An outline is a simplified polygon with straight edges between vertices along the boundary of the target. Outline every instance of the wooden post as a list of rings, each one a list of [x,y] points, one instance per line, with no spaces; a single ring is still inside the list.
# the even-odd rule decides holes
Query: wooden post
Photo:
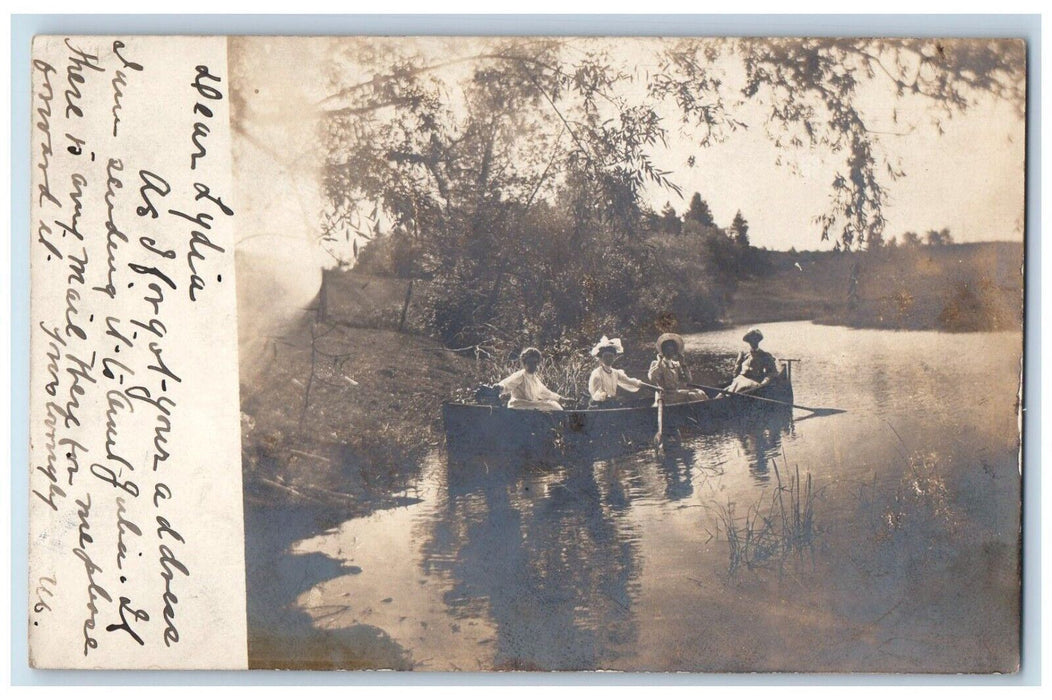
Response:
[[[319,293],[318,316],[319,320],[323,323],[328,322],[328,281],[330,277],[330,270],[323,268],[322,275],[321,288]]]
[[[406,293],[403,307],[400,318],[398,329],[399,332],[403,332],[404,325],[406,320],[408,308],[410,304],[413,287],[414,279],[410,277]]]

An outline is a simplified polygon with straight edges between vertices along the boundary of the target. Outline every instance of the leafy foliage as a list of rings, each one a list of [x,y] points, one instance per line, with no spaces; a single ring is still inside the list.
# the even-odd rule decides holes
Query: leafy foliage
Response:
[[[926,235],[926,241],[928,245],[935,246],[949,245],[953,243],[953,238],[948,228],[944,228],[940,230],[933,229],[928,231]]]
[[[696,143],[704,147],[746,126],[735,114],[746,102],[763,105],[768,115],[762,126],[780,154],[777,162],[791,166],[793,150],[818,148],[842,158],[842,167],[830,184],[829,208],[815,215],[823,240],[835,236],[846,248],[864,243],[868,236],[881,234],[885,228],[886,180],[895,180],[905,174],[881,152],[880,136],[869,125],[858,98],[863,84],[886,85],[895,100],[914,101],[925,107],[933,125],[941,131],[944,121],[972,106],[981,96],[992,96],[1010,103],[1021,115],[1025,110],[1025,46],[1018,40],[961,40],[834,38],[684,39],[666,49],[661,74],[650,82],[653,96],[673,100],[682,112],[683,121],[699,131]],[[720,58],[738,60],[746,78],[732,89]]]

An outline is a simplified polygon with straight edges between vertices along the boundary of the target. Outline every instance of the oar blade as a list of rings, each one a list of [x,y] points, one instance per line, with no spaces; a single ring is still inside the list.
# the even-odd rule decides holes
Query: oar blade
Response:
[[[846,413],[846,409],[830,408],[819,408],[799,407],[804,408],[809,411],[816,417],[820,417],[829,416]]]
[[[806,415],[794,419],[796,423],[818,417],[825,417],[843,413],[847,413],[847,411],[843,409],[831,408],[815,408],[799,406],[797,408],[808,411]]]

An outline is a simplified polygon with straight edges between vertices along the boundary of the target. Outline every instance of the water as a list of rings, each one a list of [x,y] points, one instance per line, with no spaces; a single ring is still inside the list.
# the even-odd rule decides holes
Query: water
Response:
[[[283,666],[322,667],[318,654],[343,654],[333,665],[428,669],[590,669],[724,671],[1012,671],[1018,659],[1018,543],[1020,486],[1015,408],[1019,382],[1021,339],[1018,334],[951,334],[846,329],[796,322],[766,325],[764,346],[778,357],[800,358],[793,374],[797,405],[844,408],[847,412],[820,418],[798,410],[793,421],[775,420],[685,440],[659,456],[652,451],[584,465],[447,465],[441,452],[429,459],[401,506],[344,522],[333,529],[296,535],[279,566],[313,570],[267,605],[297,621],[301,643],[286,646]],[[720,355],[738,352],[742,330],[688,336],[687,352]],[[766,515],[773,526],[752,550],[731,547],[728,526],[743,540],[762,531]],[[781,526],[781,513],[789,513],[790,534]],[[795,525],[795,498],[804,517]],[[814,526],[805,528],[808,505]]]

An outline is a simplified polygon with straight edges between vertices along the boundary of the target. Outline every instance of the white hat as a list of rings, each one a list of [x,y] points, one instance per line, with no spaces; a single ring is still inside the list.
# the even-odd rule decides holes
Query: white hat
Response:
[[[620,338],[609,339],[606,335],[603,335],[599,342],[592,348],[591,353],[592,356],[598,356],[603,348],[613,348],[617,354],[623,354],[623,347]]]
[[[683,354],[685,347],[685,342],[681,335],[669,332],[660,335],[655,344],[659,354],[663,345],[668,341],[673,341],[677,347],[677,351],[681,354]]]

